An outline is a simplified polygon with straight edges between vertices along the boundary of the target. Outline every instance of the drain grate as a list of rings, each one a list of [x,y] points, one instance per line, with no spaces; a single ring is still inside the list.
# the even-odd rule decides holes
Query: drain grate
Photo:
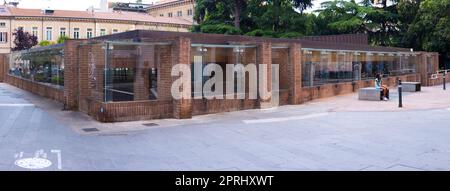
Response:
[[[158,124],[154,123],[147,123],[142,125],[149,127],[160,126]]]
[[[81,129],[85,132],[97,132],[100,130],[96,128],[83,128],[85,129]]]

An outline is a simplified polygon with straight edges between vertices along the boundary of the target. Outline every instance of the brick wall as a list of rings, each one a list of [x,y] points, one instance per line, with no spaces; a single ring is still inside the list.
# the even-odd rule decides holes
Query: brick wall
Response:
[[[79,45],[84,41],[68,40],[65,42],[64,53],[64,63],[65,67],[64,78],[65,83],[64,100],[64,105],[65,109],[74,110],[78,110],[79,103],[78,100],[78,91],[79,87],[78,82],[79,82],[78,73],[78,68],[79,70],[78,63],[79,59],[86,59],[86,57],[79,57],[80,55],[78,49]]]
[[[301,76],[302,72],[301,59],[302,61],[301,48],[301,44],[297,43],[291,43],[289,47],[289,64],[288,68],[289,84],[289,100],[290,104],[297,104],[301,103],[302,87],[302,81]]]
[[[54,100],[63,103],[64,99],[64,88],[60,88],[46,84],[32,81],[27,79],[25,79],[10,75],[6,74],[8,75],[5,75],[5,82],[24,90],[28,91],[34,94]]]
[[[167,66],[173,66],[173,65],[180,64],[189,65],[189,68],[191,62],[190,58],[191,50],[191,42],[189,38],[180,37],[176,40],[172,50],[172,65],[171,65],[167,64],[165,69],[163,70],[169,71],[169,69]],[[173,100],[173,116],[178,119],[186,119],[192,117],[192,99],[181,99],[179,100]],[[162,80],[162,82],[166,82],[168,83],[162,86],[167,88],[171,88],[172,84],[171,82],[175,81],[179,77],[173,77],[171,81],[169,80]],[[189,80],[184,82],[187,87],[183,87],[183,91],[187,90],[190,95],[191,89],[191,77]],[[169,95],[167,90],[167,94],[164,94],[168,97],[172,97],[171,92]],[[160,74],[163,76],[172,76],[168,75]],[[170,67],[170,72],[172,68]]]
[[[267,83],[265,84],[268,92],[272,92],[272,43],[267,41],[266,42],[262,42],[258,44],[257,51],[258,74],[259,78],[258,81],[261,81],[260,74],[263,74],[259,71],[261,71],[259,64],[263,64],[267,67],[266,72]],[[272,100],[271,98],[267,99],[263,99],[259,96],[259,104],[260,108],[269,108],[273,106]],[[263,88],[260,86],[264,84],[258,84],[258,89]]]
[[[173,118],[172,112],[173,106],[171,101],[142,101],[124,102],[108,103],[104,103],[97,101],[92,100],[90,103],[89,108],[88,114],[95,119],[102,122],[120,122],[142,120],[162,119],[167,118]]]
[[[367,45],[369,44],[368,39],[368,35],[366,34],[345,34],[341,35],[331,35],[315,36],[311,36],[301,37],[300,39],[306,40],[323,42],[332,43],[339,43],[354,44]]]
[[[430,79],[432,74],[435,74],[439,69],[439,55],[438,53],[424,52],[419,52],[418,61],[419,66],[418,69],[418,73],[420,74],[421,78],[421,82],[423,86],[429,86],[434,85],[437,83],[443,83],[438,81],[440,80],[434,80]],[[431,61],[430,65],[431,63],[430,69],[428,63],[428,59]],[[431,71],[428,70],[432,69],[431,70]]]

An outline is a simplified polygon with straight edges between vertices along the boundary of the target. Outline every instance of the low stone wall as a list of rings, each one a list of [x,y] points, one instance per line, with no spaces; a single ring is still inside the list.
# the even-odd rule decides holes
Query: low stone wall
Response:
[[[91,100],[89,103],[88,114],[95,119],[102,122],[121,122],[130,121],[149,120],[156,119],[173,118],[173,106],[171,101],[143,101],[127,102],[105,103],[100,102]]]
[[[374,86],[374,80],[363,80],[358,82],[347,82],[331,84],[327,84],[320,86],[310,87],[306,87],[302,88],[302,98],[301,103],[303,103],[317,99],[326,98],[335,96],[340,95],[352,93],[356,92],[360,88],[370,87]],[[414,82],[412,81],[420,81],[420,77],[419,74],[412,74],[410,75],[396,76],[382,79],[384,84],[390,86],[388,87],[393,87],[397,86],[398,80]]]
[[[428,82],[428,86],[444,85],[443,84],[443,76],[439,75],[437,79],[431,79],[431,75],[429,78]],[[446,76],[446,81],[447,83],[450,82],[450,75]]]
[[[218,113],[225,112],[229,112],[242,110],[255,109],[259,107],[258,105],[258,101],[256,100],[245,99],[243,100],[229,100],[225,99],[215,100],[199,99],[195,99],[193,100],[192,101],[192,115],[200,115]]]
[[[19,88],[30,92],[34,94],[48,98],[63,103],[64,99],[64,88],[62,87],[52,86],[47,84],[36,82],[7,74],[8,75],[4,75],[4,81],[9,84],[10,84]]]

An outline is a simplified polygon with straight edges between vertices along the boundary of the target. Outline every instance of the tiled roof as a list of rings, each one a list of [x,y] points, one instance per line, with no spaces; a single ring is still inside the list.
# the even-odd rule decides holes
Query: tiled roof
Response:
[[[98,12],[78,11],[58,10],[54,10],[54,14],[45,14],[42,10],[36,9],[26,9],[11,7],[0,6],[0,16],[14,16],[37,17],[64,18],[71,18],[94,19],[119,20],[122,21],[139,21],[143,22],[164,23],[173,24],[192,25],[192,23],[182,19],[177,18],[157,17],[152,16],[144,13],[126,12]]]
[[[155,4],[160,5],[160,4],[164,4],[174,2],[179,1],[181,0],[161,0],[156,2],[155,3]]]

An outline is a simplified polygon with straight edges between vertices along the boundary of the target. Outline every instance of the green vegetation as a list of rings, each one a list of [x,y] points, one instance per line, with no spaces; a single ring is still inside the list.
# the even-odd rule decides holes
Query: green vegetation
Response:
[[[443,55],[450,55],[450,0],[380,0],[378,4],[374,4],[374,0],[333,0],[322,3],[321,8],[313,13],[304,13],[303,11],[312,6],[313,0],[196,0],[197,5],[194,18],[198,24],[190,29],[195,32],[226,34],[238,34],[252,36],[283,38],[296,38],[301,36],[364,33],[368,34],[371,44],[376,45],[414,48],[416,50],[439,52]]]
[[[44,41],[39,42],[39,46],[43,46],[41,47],[48,46],[56,44],[53,42],[44,40]]]
[[[57,40],[57,44],[61,44],[65,42],[65,41],[71,39],[67,36],[60,36]]]

